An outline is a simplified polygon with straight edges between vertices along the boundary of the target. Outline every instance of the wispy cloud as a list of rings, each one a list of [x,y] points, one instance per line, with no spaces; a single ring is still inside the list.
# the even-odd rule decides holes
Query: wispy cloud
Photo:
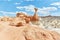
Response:
[[[55,11],[58,9],[55,7],[41,7],[43,8],[39,8],[38,9],[38,13],[45,14],[50,14],[50,12]],[[34,12],[34,8],[38,8],[37,7],[36,7],[33,5],[30,5],[26,6],[21,6],[15,7],[20,10],[24,10],[30,12]]]
[[[4,11],[0,11],[0,14],[4,15],[2,16],[7,16],[7,14],[13,15],[13,17],[15,13],[16,14],[15,12],[10,12]]]
[[[56,11],[58,9],[55,7],[44,7],[42,8],[38,8],[38,12],[44,14],[48,14],[52,11]]]
[[[21,6],[15,7],[18,9],[28,11],[32,11],[33,13],[35,6],[33,5],[29,5],[27,6]]]
[[[22,3],[17,2],[14,4],[18,5]]]
[[[54,11],[58,9],[55,7],[43,7],[41,8],[40,9],[40,10],[47,11]]]
[[[60,2],[55,2],[50,5],[57,6],[59,9],[60,7]]]
[[[60,5],[60,2],[54,2],[56,3],[52,3],[51,5],[55,5],[56,6]]]

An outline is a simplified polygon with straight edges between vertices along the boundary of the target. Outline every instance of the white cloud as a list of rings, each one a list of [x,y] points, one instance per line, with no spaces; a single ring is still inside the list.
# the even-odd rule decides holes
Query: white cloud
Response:
[[[13,15],[17,13],[13,12],[12,12],[0,11],[0,14],[4,14],[2,15],[7,16],[7,14],[9,14]]]
[[[18,5],[22,3],[17,2],[14,4]]]
[[[60,2],[56,2],[54,3],[50,4],[52,5],[56,5],[54,6],[59,5],[60,5]]]
[[[22,10],[25,8],[21,6],[19,6],[15,8]]]
[[[51,5],[56,6],[59,8],[60,8],[60,2],[54,2],[56,3],[52,3]]]
[[[42,7],[44,8],[40,8],[40,10],[49,11],[53,11],[58,9],[55,7]]]
[[[56,11],[58,9],[55,7],[41,7],[43,8],[38,8],[38,13],[45,14],[50,14],[51,11]],[[33,5],[29,5],[27,6],[18,6],[17,9],[24,10],[28,12],[34,12],[34,8],[37,8]]]
[[[28,11],[32,11],[33,13],[35,6],[33,5],[29,5],[27,6],[21,6],[15,7],[18,9]]]
[[[42,8],[38,8],[38,12],[44,14],[48,14],[52,11],[56,11],[58,9],[55,7],[44,7]]]
[[[15,12],[10,12],[4,11],[0,11],[0,13],[11,14],[15,14]]]
[[[45,14],[50,14],[50,12],[45,10],[41,10],[39,7],[38,13]]]

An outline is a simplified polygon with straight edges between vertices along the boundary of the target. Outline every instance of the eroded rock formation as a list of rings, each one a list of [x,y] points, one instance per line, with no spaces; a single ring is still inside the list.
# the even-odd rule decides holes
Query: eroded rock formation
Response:
[[[39,19],[39,18],[37,14],[38,9],[36,8],[34,8],[35,12],[33,16],[32,17],[31,21],[38,21]]]
[[[26,24],[26,25],[18,27],[14,26],[12,26],[5,24],[6,25],[1,26],[3,25],[0,25],[0,40],[60,40],[60,34],[57,33],[52,31],[42,29],[42,28],[37,27],[29,25]]]
[[[36,8],[34,8],[35,12],[33,16],[29,16],[24,14],[25,13],[17,13],[17,15],[15,16],[22,18],[27,22],[25,23],[34,22],[40,21],[39,20],[39,18],[37,14],[38,9]]]
[[[37,26],[32,24],[32,25],[28,23],[33,20],[34,22],[38,21],[39,19],[37,15],[36,16],[37,9],[35,7],[35,12],[34,16],[29,16],[22,13],[17,13],[17,17],[12,18],[8,17],[1,18],[0,21],[1,19],[0,24],[0,40],[60,40],[60,34],[59,34],[56,32],[44,29],[40,28]],[[32,18],[32,19],[31,20],[31,18]],[[35,19],[33,19],[33,18],[34,18]]]

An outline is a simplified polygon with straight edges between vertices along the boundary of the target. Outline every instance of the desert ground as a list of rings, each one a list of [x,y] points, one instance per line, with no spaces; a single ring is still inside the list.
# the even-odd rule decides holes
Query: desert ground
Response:
[[[60,26],[59,22],[60,24],[60,19],[55,17],[50,16],[44,17],[40,17],[36,14],[37,10],[35,7],[35,12],[33,16],[29,16],[23,13],[17,13],[15,17],[10,17],[6,16],[8,17],[4,16],[6,17],[1,17],[0,20],[0,40],[60,40],[60,28],[59,24]]]
[[[0,40],[60,40],[60,28],[58,24],[60,23],[59,21],[60,19],[59,18],[57,19],[53,17],[49,17],[49,20],[48,17],[41,17],[40,16],[39,21],[33,21],[33,22],[28,19],[30,18],[23,19],[26,17],[19,18],[21,17],[13,17],[15,18],[7,17],[4,17],[0,18]],[[29,23],[29,21],[30,21],[30,22]]]

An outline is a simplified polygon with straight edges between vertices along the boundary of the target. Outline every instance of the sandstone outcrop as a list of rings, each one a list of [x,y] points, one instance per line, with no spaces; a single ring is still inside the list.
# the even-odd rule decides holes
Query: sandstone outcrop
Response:
[[[17,13],[16,17],[12,18],[8,17],[4,17],[0,19],[0,40],[60,40],[60,34],[57,33],[57,32],[45,29],[44,29],[32,24],[31,26],[30,21],[31,23],[33,19],[34,23],[39,22],[39,19],[36,13],[33,15],[35,16],[30,16],[26,15],[23,13]],[[37,13],[37,9],[35,7],[35,13],[36,11]]]
[[[0,24],[1,25],[0,28],[0,40],[60,40],[60,34],[56,33],[56,32],[43,29],[38,27],[32,26],[28,24],[27,24],[23,26],[18,27],[14,26],[11,26],[5,23],[4,24],[6,25],[2,25]]]

